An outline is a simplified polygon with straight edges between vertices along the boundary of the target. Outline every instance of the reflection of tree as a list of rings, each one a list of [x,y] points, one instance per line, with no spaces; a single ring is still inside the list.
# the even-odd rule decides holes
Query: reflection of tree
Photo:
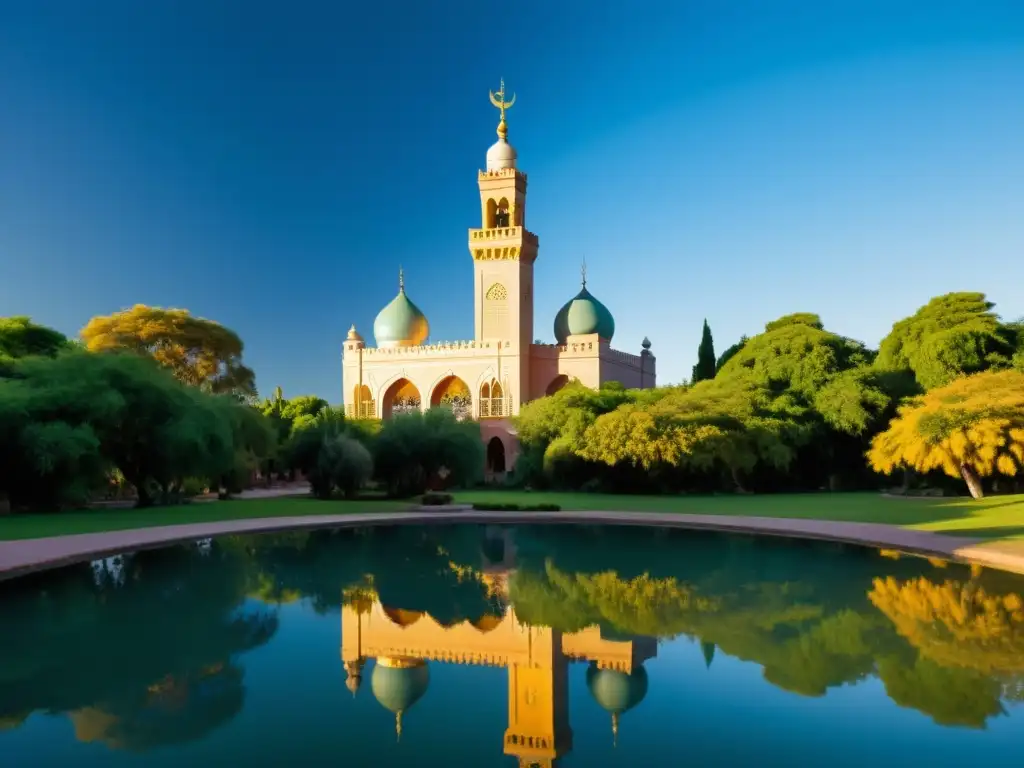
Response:
[[[947,580],[940,584],[921,578],[901,582],[889,577],[876,579],[869,595],[871,600],[893,623],[897,631],[926,657],[946,666],[958,666],[976,670],[984,674],[1024,672],[1024,602],[1018,593],[996,594],[975,583]]]
[[[570,532],[579,538],[573,547],[566,531],[533,530],[516,542],[523,561],[510,583],[511,599],[521,619],[570,631],[596,624],[603,632],[667,637],[687,635],[732,656],[761,664],[767,681],[801,695],[823,696],[829,688],[857,682],[874,675],[881,678],[895,703],[923,711],[942,724],[982,727],[987,719],[1002,712],[1000,697],[1021,687],[1012,676],[1024,663],[1018,581],[1001,578],[1000,598],[994,585],[1001,577],[987,576],[992,589],[981,589],[981,572],[950,563],[933,564],[914,558],[891,559],[856,547],[842,553],[842,567],[836,567],[837,545],[785,544],[725,536],[677,536],[615,529],[613,536],[598,529]],[[947,578],[960,573],[973,584],[968,593],[952,593],[947,585],[932,583],[922,572]]]
[[[16,583],[0,603],[0,625],[19,628],[17,632],[0,633],[0,718],[26,711],[70,712],[90,736],[124,748],[140,750],[198,737],[234,716],[243,706],[242,670],[230,661],[238,654],[267,642],[278,628],[275,613],[243,607],[247,584],[252,580],[249,560],[216,545],[204,553],[192,545],[140,553],[125,559],[125,579],[97,582],[89,564],[72,567]]]

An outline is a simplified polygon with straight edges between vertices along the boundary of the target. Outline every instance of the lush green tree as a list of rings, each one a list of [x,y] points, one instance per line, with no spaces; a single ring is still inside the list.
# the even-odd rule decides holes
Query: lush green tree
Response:
[[[793,444],[800,442],[802,429],[799,421],[791,418],[794,414],[773,410],[773,401],[760,390],[746,386],[716,386],[714,382],[704,382],[689,388],[677,389],[651,405],[625,404],[597,418],[584,434],[578,453],[583,458],[612,465],[624,462],[650,469],[662,465],[681,467],[697,472],[724,472],[736,486],[742,488],[742,476],[762,462],[784,469],[793,459]]]
[[[799,312],[783,316],[766,324],[765,331],[770,332],[791,325],[800,325],[809,327],[819,330],[823,330],[824,326],[818,314],[806,312]]]
[[[696,383],[714,378],[716,371],[716,360],[712,334],[706,319],[703,324],[702,336],[698,351],[698,362],[692,369],[691,383]]]
[[[983,293],[961,292],[946,294],[932,299],[913,315],[895,323],[890,332],[881,342],[875,365],[884,371],[905,371],[912,374],[922,391],[942,386],[959,376],[995,368],[1003,368],[1011,365],[1016,337],[1014,329],[1001,323],[993,309],[995,305],[987,300]]]
[[[216,393],[230,393],[247,398],[255,395],[255,374],[242,363],[244,345],[236,333],[213,321],[192,316],[187,310],[137,306],[110,315],[93,317],[80,333],[89,351],[125,350],[150,357],[169,369],[183,383]]]
[[[132,354],[97,354],[73,351],[55,358],[28,357],[15,364],[15,377],[0,381],[0,480],[14,506],[41,508],[81,503],[97,488],[110,470],[117,470],[136,489],[140,507],[156,501],[156,492],[169,499],[189,477],[222,478],[236,469],[240,456],[261,457],[272,445],[272,434],[261,416],[229,397],[208,395],[196,388],[185,386],[152,361]]]
[[[0,317],[0,361],[32,356],[43,356],[52,357],[69,347],[68,339],[58,331],[31,322],[30,318],[22,316],[15,317]]]
[[[984,494],[981,478],[997,473],[1014,478],[1024,472],[1024,373],[1007,370],[981,373],[959,378],[944,386],[934,389],[902,406],[887,430],[877,435],[872,442],[868,459],[874,470],[888,474],[898,467],[910,467],[920,472],[940,470],[953,477],[962,477],[974,499]]]
[[[749,339],[745,334],[739,341],[726,349],[717,359],[715,367],[716,373],[734,356],[743,348]]]
[[[479,424],[472,421],[459,421],[449,409],[435,408],[427,411],[397,415],[383,423],[373,447],[376,476],[393,496],[407,496],[422,492],[432,483],[437,482],[443,475],[448,485],[467,485],[480,478],[485,459]]]
[[[312,491],[320,499],[330,499],[336,489],[347,498],[354,498],[360,489],[371,479],[373,472],[373,458],[365,446],[357,440],[344,434],[338,434],[324,437],[315,468],[309,477]]]

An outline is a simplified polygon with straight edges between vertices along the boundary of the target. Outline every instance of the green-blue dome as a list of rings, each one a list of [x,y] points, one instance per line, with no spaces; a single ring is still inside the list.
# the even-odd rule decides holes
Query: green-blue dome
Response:
[[[398,294],[377,316],[374,322],[374,336],[378,347],[415,346],[422,344],[429,337],[429,326],[426,316],[405,294],[404,280],[400,273]]]
[[[410,661],[381,658],[375,663],[371,678],[371,689],[376,699],[387,709],[396,714],[406,711],[418,701],[426,692],[429,682],[429,670],[425,662],[418,660]]]
[[[611,312],[589,292],[584,284],[580,292],[560,309],[555,318],[554,325],[555,338],[559,344],[565,344],[569,335],[585,335],[597,333],[601,339],[610,340],[614,336],[615,323]]]
[[[620,715],[638,705],[644,698],[648,689],[648,677],[645,668],[639,665],[631,674],[609,669],[601,669],[593,662],[587,670],[586,679],[587,687],[593,697],[602,708],[614,715]]]

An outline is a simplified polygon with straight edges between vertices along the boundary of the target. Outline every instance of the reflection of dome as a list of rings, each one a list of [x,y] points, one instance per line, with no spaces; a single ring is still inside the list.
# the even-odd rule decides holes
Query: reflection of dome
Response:
[[[597,703],[612,715],[613,735],[617,736],[619,716],[638,705],[644,698],[648,689],[648,677],[644,666],[637,666],[631,674],[609,669],[600,669],[596,663],[591,663],[587,671],[586,680],[588,689]]]
[[[371,689],[376,699],[387,709],[396,715],[396,732],[401,735],[401,715],[414,705],[426,692],[429,682],[429,670],[424,660],[389,657],[379,657],[375,665],[371,677]]]
[[[417,346],[423,343],[429,335],[429,325],[427,319],[420,309],[405,294],[404,281],[400,272],[400,287],[398,295],[378,314],[374,322],[374,334],[378,347],[390,347]]]
[[[486,166],[488,171],[511,169],[516,167],[517,154],[515,149],[509,144],[505,138],[502,138],[489,148],[486,155]]]
[[[560,309],[555,318],[554,325],[554,334],[559,344],[565,344],[569,335],[585,335],[597,333],[600,338],[610,341],[614,334],[615,324],[613,316],[603,304],[590,294],[584,283],[580,292]]]

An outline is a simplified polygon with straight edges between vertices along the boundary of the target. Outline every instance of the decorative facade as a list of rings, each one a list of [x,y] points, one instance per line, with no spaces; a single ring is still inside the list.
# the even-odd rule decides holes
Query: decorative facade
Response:
[[[527,175],[517,168],[517,153],[507,139],[506,111],[515,103],[515,95],[507,102],[503,81],[498,93],[491,93],[491,101],[499,110],[498,140],[486,153],[486,169],[478,172],[482,225],[468,231],[468,247],[473,261],[474,335],[470,341],[430,342],[428,319],[406,294],[404,278],[400,270],[398,295],[378,315],[374,324],[375,347],[369,347],[353,325],[343,348],[343,398],[348,416],[386,419],[401,411],[448,405],[459,415],[479,420],[488,450],[488,473],[499,476],[514,466],[518,443],[510,420],[526,402],[553,393],[572,380],[594,388],[614,380],[630,388],[651,388],[656,384],[656,362],[646,338],[638,355],[619,351],[610,347],[615,325],[610,311],[587,291],[585,270],[582,290],[559,311],[554,320],[555,344],[534,344],[534,267],[539,251],[539,238],[527,228]]]

